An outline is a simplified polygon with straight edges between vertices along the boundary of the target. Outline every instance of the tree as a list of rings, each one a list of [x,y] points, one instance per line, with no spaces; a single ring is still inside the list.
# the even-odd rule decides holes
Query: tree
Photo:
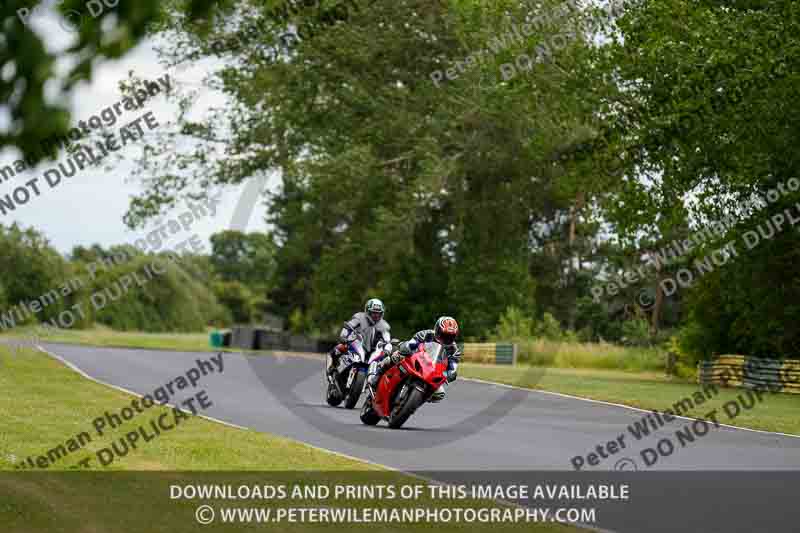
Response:
[[[57,317],[59,313],[73,303],[72,299],[62,298],[61,285],[70,279],[72,272],[71,268],[61,255],[54,249],[44,235],[32,228],[23,229],[15,223],[10,226],[0,225],[0,285],[4,288],[5,298],[10,306],[15,306],[21,302],[27,304],[32,300],[44,300],[40,305],[40,311],[35,313],[36,320],[43,321]]]
[[[509,304],[531,309],[535,296],[530,263],[532,227],[549,224],[573,207],[572,236],[590,232],[589,227],[577,229],[578,213],[608,182],[579,147],[598,138],[597,111],[607,79],[596,77],[589,66],[591,40],[573,31],[542,62],[506,81],[500,67],[577,22],[569,17],[541,25],[521,42],[513,39],[444,86],[431,73],[445,71],[479,49],[494,47],[498,33],[560,7],[559,2],[545,2],[535,14],[517,2],[483,3],[409,0],[358,2],[347,21],[325,24],[314,10],[301,10],[293,17],[316,27],[311,36],[281,40],[289,26],[258,2],[241,2],[243,25],[229,34],[230,25],[214,27],[206,39],[181,23],[179,11],[170,21],[182,45],[165,50],[171,63],[213,55],[231,58],[216,78],[231,101],[227,112],[232,138],[219,135],[220,113],[201,123],[185,122],[174,135],[196,144],[196,150],[180,153],[163,149],[169,143],[153,143],[153,156],[141,163],[148,189],[133,201],[126,220],[136,226],[183,196],[198,194],[212,186],[234,185],[258,171],[280,170],[283,187],[270,198],[270,219],[277,249],[275,282],[270,297],[281,314],[301,313],[305,322],[327,330],[373,295],[388,301],[393,322],[406,329],[427,326],[444,311],[462,317],[472,335],[486,335]],[[255,26],[262,30],[242,48],[240,30]]]
[[[90,80],[98,59],[115,59],[121,57],[145,37],[150,26],[159,20],[161,13],[161,2],[157,0],[140,0],[133,2],[104,3],[102,13],[92,13],[86,0],[61,0],[57,8],[69,24],[75,24],[75,17],[67,18],[67,14],[76,13],[81,14],[75,40],[65,51],[49,52],[42,39],[26,21],[32,12],[41,7],[29,0],[6,0],[0,6],[0,20],[3,26],[3,37],[0,41],[0,70],[10,74],[0,77],[0,99],[4,104],[15,127],[0,132],[0,147],[17,146],[32,165],[53,154],[42,146],[53,138],[66,138],[71,130],[69,110],[58,103],[69,101],[68,97],[79,81]],[[205,27],[215,4],[230,5],[229,1],[201,0],[187,0],[168,4],[184,6],[188,23],[194,22],[198,29]],[[66,58],[72,60],[66,72],[56,73],[56,60]],[[49,91],[45,98],[45,85]]]
[[[734,222],[716,238],[695,249],[684,259],[696,274],[713,252],[727,246],[724,265],[714,265],[713,272],[697,276],[686,298],[689,336],[696,351],[704,356],[732,350],[763,355],[795,354],[797,349],[794,262],[797,233],[785,231],[754,250],[746,245],[745,234],[800,201],[799,192],[790,190],[777,201],[759,202],[756,197],[770,196],[798,172],[798,153],[794,146],[798,131],[798,109],[786,104],[797,97],[800,39],[798,35],[798,3],[789,1],[728,3],[669,0],[635,3],[620,23],[620,36],[607,50],[606,70],[615,74],[626,94],[618,100],[613,129],[628,173],[622,188],[607,197],[606,205],[619,233],[632,237],[644,233],[657,242],[733,218]]]
[[[269,236],[258,233],[247,233],[231,230],[213,234],[211,240],[212,250],[210,259],[213,269],[220,278],[227,282],[238,282],[253,288],[267,286],[274,271],[274,261],[275,247]]]

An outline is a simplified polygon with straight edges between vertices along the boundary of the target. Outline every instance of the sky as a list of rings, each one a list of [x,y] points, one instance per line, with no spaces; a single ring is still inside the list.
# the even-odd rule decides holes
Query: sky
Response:
[[[104,246],[135,242],[157,227],[157,222],[144,229],[129,230],[121,220],[128,208],[131,197],[142,190],[141,185],[132,181],[133,160],[141,154],[143,143],[129,144],[117,153],[121,155],[108,172],[105,167],[84,169],[52,189],[45,186],[42,194],[0,218],[0,223],[7,225],[16,222],[26,227],[33,227],[42,232],[60,252],[67,253],[76,245],[100,244]],[[166,69],[159,64],[153,40],[144,41],[119,60],[98,62],[92,82],[78,86],[68,104],[72,113],[73,124],[99,113],[104,108],[122,99],[117,83],[128,78],[128,72],[132,70],[140,78],[157,79],[167,72],[172,80],[181,86],[200,90],[196,105],[197,113],[213,105],[221,105],[225,100],[222,95],[203,88],[200,82],[210,66],[185,68],[181,71]],[[216,216],[205,218],[191,226],[191,231],[207,242],[211,234],[230,228],[235,208],[246,185],[224,189]],[[47,36],[46,43],[52,51],[64,49],[75,36],[64,29],[65,21],[51,8],[43,8],[28,20],[36,32]],[[160,94],[145,103],[145,109],[125,111],[114,127],[119,135],[119,128],[151,109],[161,128],[174,119],[177,107]],[[58,163],[41,163],[36,169],[24,172],[0,184],[0,196],[4,197],[20,185],[35,177],[42,183],[44,170]],[[264,217],[266,208],[263,201],[259,199],[246,225],[238,224],[238,229],[249,231],[263,231],[267,229]],[[11,164],[22,156],[17,149],[1,149],[0,154],[0,168]],[[0,128],[8,128],[8,114],[0,105]],[[277,175],[266,177],[267,188],[275,188],[279,181]],[[164,220],[186,211],[186,206],[180,204]]]

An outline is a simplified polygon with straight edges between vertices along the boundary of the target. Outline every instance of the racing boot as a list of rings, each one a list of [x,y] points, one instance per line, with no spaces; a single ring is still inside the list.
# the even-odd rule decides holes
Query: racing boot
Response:
[[[326,360],[326,371],[329,376],[333,376],[337,373],[341,356],[346,350],[346,346],[342,344],[339,344],[332,349],[328,354]]]

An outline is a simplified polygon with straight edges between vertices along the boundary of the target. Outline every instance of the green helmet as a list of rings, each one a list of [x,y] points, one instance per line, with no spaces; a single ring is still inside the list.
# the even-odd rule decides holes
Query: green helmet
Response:
[[[365,312],[367,316],[373,323],[377,323],[382,319],[385,312],[385,307],[382,301],[376,298],[372,298],[367,301],[365,305]]]

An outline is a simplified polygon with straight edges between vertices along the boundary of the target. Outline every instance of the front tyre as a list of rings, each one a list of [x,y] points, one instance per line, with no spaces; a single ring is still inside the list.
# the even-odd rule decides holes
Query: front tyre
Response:
[[[404,400],[395,406],[388,420],[389,427],[395,429],[400,428],[424,401],[424,393],[414,386],[410,385],[411,389],[407,394]]]
[[[350,388],[344,400],[345,402],[344,407],[348,409],[353,409],[356,405],[363,391],[365,381],[366,377],[366,373],[362,371],[357,371]]]
[[[379,422],[381,418],[374,410],[372,406],[372,399],[368,398],[364,403],[361,411],[360,418],[363,424],[373,426]]]
[[[331,383],[331,380],[328,376],[326,366],[326,370],[323,374],[323,378],[325,394],[325,399],[328,404],[333,407],[337,406],[341,403],[343,399],[334,383]],[[332,375],[334,380],[338,378],[336,374]]]

